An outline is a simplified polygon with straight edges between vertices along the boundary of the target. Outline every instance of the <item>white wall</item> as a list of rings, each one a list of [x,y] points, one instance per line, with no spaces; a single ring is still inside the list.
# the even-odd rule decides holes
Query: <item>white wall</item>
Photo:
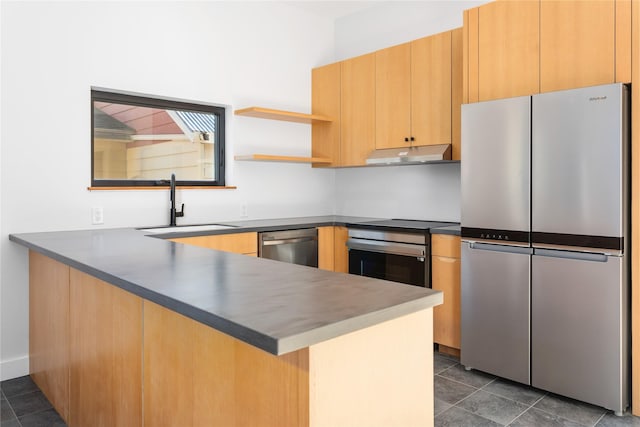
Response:
[[[341,60],[370,52],[459,27],[463,24],[463,11],[491,0],[464,1],[460,0],[425,0],[423,1],[383,1],[365,10],[339,18],[335,24],[336,60]]]
[[[460,163],[442,164],[353,168],[338,169],[336,176],[336,211],[345,215],[408,219],[423,219],[459,222],[460,214]]]
[[[238,108],[254,105],[308,112],[310,108],[310,68],[333,60],[334,39],[332,22],[277,2],[1,2],[1,194],[0,224],[1,276],[1,379],[10,378],[28,373],[28,299],[27,250],[7,240],[10,233],[91,228],[90,213],[92,205],[104,207],[105,227],[159,225],[168,223],[168,191],[87,191],[90,181],[90,86],[94,86],[218,103]],[[228,184],[238,186],[237,190],[179,190],[186,214],[182,224],[240,219],[240,205],[247,202],[249,218],[279,217],[332,214],[334,209],[334,170],[311,169],[308,165],[233,162],[232,155],[256,152],[310,155],[310,126],[233,116],[230,109],[227,116]]]
[[[168,196],[167,191],[86,191],[90,181],[90,85],[222,104],[236,108],[255,105],[300,111],[310,110],[310,68],[463,25],[461,11],[479,2],[440,1],[412,2],[383,2],[368,10],[342,18],[334,23],[307,13],[301,9],[277,2],[112,2],[1,2],[0,7],[1,41],[0,124],[0,378],[5,379],[28,373],[28,299],[27,250],[7,240],[10,233],[91,228],[91,206],[103,206],[106,227],[158,225],[167,224]],[[312,169],[305,165],[232,162],[232,155],[255,152],[306,155],[310,154],[310,128],[306,125],[237,117],[229,113],[227,129],[228,184],[237,186],[238,190],[191,190],[178,192],[187,213],[181,224],[240,219],[240,206],[247,202],[250,219],[339,213],[370,216],[454,220],[459,219],[459,165],[445,165],[333,170]]]
[[[336,214],[455,221],[460,219],[460,165],[432,165],[349,169],[339,170],[336,175]],[[468,1],[448,0],[444,1],[386,1],[358,13],[351,14],[337,20],[335,25],[336,61],[356,56],[462,26],[463,11],[488,1]]]

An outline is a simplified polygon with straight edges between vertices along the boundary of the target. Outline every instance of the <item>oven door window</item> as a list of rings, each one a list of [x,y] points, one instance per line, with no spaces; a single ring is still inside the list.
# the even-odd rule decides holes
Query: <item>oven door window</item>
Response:
[[[387,254],[351,249],[349,252],[349,273],[375,278],[393,281],[418,286],[426,286],[427,269],[426,260],[421,258],[391,254]]]

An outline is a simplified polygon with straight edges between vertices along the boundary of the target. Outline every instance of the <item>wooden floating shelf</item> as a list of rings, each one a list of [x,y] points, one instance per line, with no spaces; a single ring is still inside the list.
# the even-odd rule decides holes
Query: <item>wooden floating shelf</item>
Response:
[[[280,156],[282,155],[254,154],[248,155],[237,155],[234,157],[236,161],[265,161],[278,162],[301,163],[331,163],[332,160],[328,158],[314,157]]]
[[[334,120],[328,117],[316,114],[309,114],[264,108],[255,106],[242,109],[235,110],[235,115],[238,115],[266,119],[277,120],[309,124],[315,122],[331,122]]]

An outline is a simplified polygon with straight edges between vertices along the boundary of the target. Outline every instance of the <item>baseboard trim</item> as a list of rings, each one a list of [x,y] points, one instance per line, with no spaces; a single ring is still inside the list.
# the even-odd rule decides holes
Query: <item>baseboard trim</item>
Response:
[[[4,360],[0,361],[0,379],[2,381],[19,377],[24,376],[29,374],[29,358],[27,354],[25,356],[12,359]]]

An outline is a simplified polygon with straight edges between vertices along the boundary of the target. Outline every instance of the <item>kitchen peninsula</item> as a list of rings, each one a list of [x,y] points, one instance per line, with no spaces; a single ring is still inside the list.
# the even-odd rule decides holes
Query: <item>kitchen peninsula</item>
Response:
[[[9,237],[30,250],[30,373],[69,426],[104,425],[150,426],[195,425],[258,426],[386,426],[433,425],[432,307],[442,303],[442,292],[191,246],[149,236],[135,228],[55,232],[16,234]]]

